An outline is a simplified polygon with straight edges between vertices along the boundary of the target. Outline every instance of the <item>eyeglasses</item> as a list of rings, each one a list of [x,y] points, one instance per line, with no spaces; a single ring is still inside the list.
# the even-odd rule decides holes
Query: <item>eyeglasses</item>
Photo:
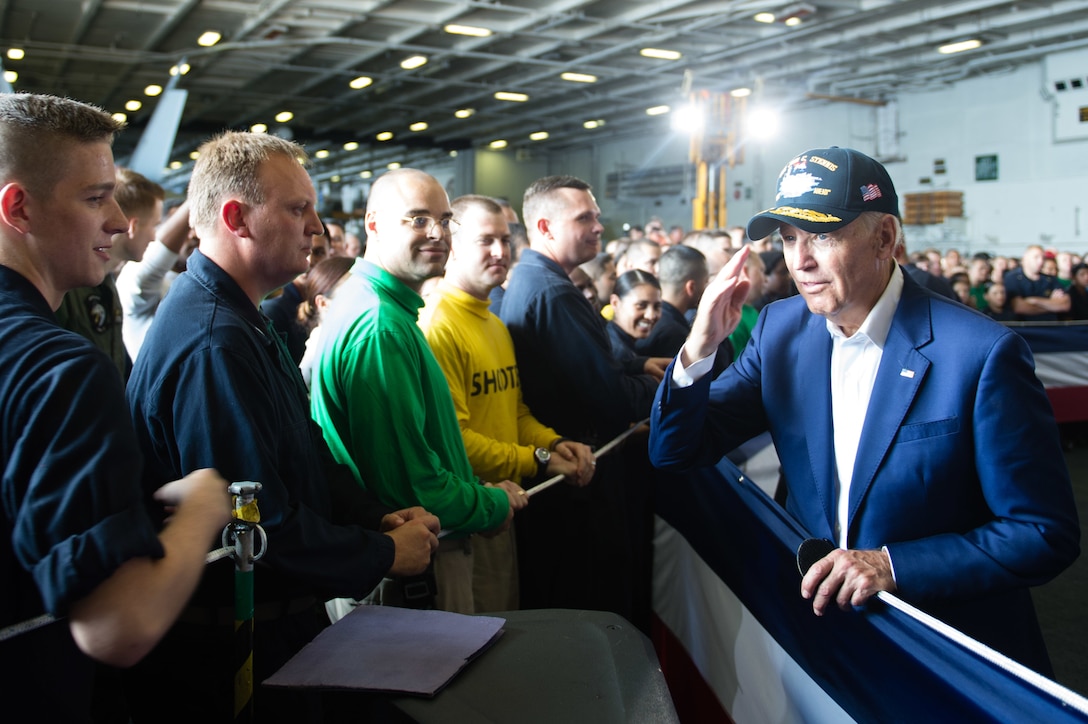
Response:
[[[436,225],[440,227],[443,233],[455,233],[459,227],[459,224],[451,218],[443,218],[437,220],[429,216],[406,216],[401,219],[409,223],[413,231],[424,234],[428,234],[433,230]]]

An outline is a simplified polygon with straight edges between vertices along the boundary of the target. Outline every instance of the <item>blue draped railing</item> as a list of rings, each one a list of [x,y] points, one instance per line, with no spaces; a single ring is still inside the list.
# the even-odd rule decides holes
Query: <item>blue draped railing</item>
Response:
[[[797,665],[851,717],[858,721],[903,721],[1088,722],[1088,701],[1050,681],[1050,690],[977,654],[906,614],[875,601],[862,610],[843,612],[833,607],[822,617],[813,616],[810,603],[801,598],[794,552],[806,536],[786,512],[751,482],[742,482],[740,472],[726,459],[717,467],[680,475],[659,472],[655,490],[657,514],[679,533]],[[724,645],[718,655],[733,656],[732,646]],[[656,576],[678,575],[673,571],[657,570]],[[739,670],[746,662],[738,660],[734,663]]]

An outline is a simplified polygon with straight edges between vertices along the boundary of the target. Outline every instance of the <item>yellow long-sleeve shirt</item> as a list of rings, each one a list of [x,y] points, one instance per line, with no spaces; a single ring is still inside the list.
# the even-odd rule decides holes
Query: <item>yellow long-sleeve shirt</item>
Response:
[[[536,447],[548,448],[560,438],[559,434],[537,421],[523,402],[513,342],[505,326],[489,309],[489,301],[478,299],[443,280],[428,297],[420,316],[419,324],[448,381],[469,460],[475,473],[484,481],[493,482],[509,479],[517,482],[536,475],[538,468],[533,452]]]

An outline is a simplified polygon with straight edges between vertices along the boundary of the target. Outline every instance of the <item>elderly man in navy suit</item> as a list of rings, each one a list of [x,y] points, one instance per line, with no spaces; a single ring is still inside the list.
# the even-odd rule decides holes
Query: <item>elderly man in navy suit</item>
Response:
[[[932,294],[905,276],[893,257],[902,237],[896,192],[885,167],[856,150],[834,147],[809,151],[794,158],[779,175],[775,206],[749,221],[748,237],[763,238],[777,228],[782,236],[785,261],[801,295],[766,306],[741,357],[715,380],[708,374],[717,345],[735,328],[747,290],[743,250],[720,272],[705,292],[690,336],[660,386],[653,410],[650,455],[658,467],[679,468],[710,464],[747,439],[769,429],[777,448],[788,487],[787,510],[815,537],[831,538],[838,548],[813,565],[802,579],[801,593],[821,616],[829,605],[860,606],[879,591],[892,591],[985,643],[1048,675],[1050,666],[1027,588],[1047,581],[1068,566],[1079,554],[1079,525],[1054,418],[1027,347],[1019,335],[954,302]]]

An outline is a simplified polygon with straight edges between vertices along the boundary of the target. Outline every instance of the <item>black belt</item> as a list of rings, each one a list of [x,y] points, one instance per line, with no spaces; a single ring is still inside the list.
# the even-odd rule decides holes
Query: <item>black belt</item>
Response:
[[[313,609],[319,603],[315,596],[306,596],[299,598],[265,602],[254,604],[253,621],[272,621]],[[210,607],[190,605],[183,610],[177,620],[182,623],[215,626],[224,626],[233,625],[236,619],[235,609],[231,607]]]

